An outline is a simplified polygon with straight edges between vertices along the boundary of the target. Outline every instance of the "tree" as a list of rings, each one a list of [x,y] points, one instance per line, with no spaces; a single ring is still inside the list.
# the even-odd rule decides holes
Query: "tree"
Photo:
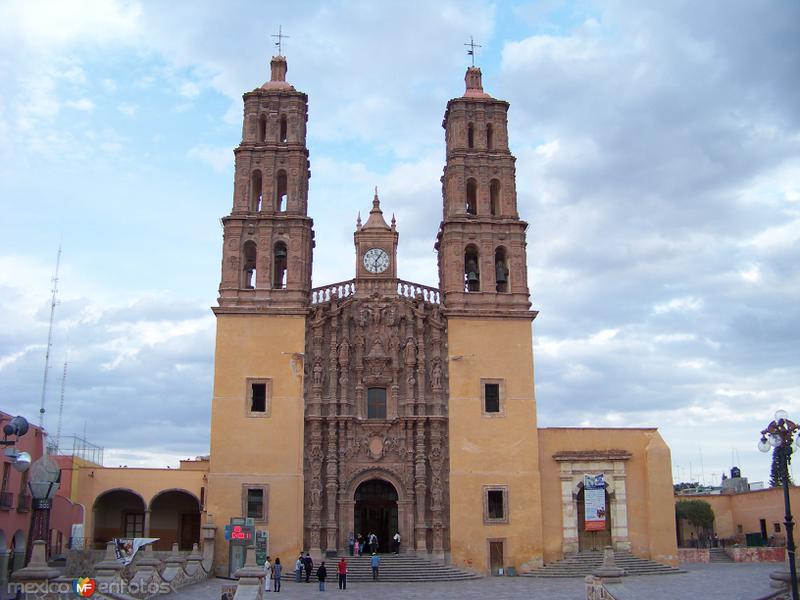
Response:
[[[769,486],[772,487],[779,487],[782,485],[781,476],[780,457],[778,451],[780,447],[773,448]],[[787,454],[787,480],[790,487],[794,485],[791,477],[791,473],[788,468],[788,466],[791,462],[791,454]]]
[[[676,517],[679,519],[684,519],[697,528],[705,530],[711,530],[715,519],[715,515],[709,503],[701,500],[682,500],[676,503]]]

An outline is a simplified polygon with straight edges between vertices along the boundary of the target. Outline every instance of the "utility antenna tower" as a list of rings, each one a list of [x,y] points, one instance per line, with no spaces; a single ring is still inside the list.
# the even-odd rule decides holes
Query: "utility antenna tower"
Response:
[[[49,368],[50,352],[52,345],[52,339],[55,309],[57,302],[60,260],[62,250],[60,242],[59,244],[55,274],[52,280],[53,284],[51,300],[51,306],[48,335],[45,360],[39,419],[39,427],[43,428],[44,424],[45,404],[48,373]]]
[[[65,357],[61,383],[61,389],[59,409],[57,429],[55,443],[55,454],[60,454],[60,442],[65,395],[65,385],[67,373],[68,362]]]

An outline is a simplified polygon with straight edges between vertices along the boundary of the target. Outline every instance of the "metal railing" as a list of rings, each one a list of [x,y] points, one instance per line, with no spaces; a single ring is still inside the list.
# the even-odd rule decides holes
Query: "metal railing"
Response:
[[[11,492],[0,492],[0,508],[9,509],[13,507],[13,502],[14,494]]]
[[[30,510],[31,506],[31,495],[27,494],[18,494],[17,510],[20,512],[26,512]]]

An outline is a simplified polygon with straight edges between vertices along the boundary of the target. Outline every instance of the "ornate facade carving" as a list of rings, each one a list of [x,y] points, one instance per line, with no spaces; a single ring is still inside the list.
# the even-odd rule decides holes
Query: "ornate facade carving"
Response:
[[[376,295],[365,298],[355,296],[314,305],[309,316],[306,337],[305,516],[305,545],[313,551],[343,549],[352,528],[355,482],[374,472],[375,478],[391,480],[398,489],[399,526],[409,545],[419,551],[442,553],[448,546],[447,425],[447,399],[446,322],[438,305],[414,298]],[[386,418],[369,418],[367,400],[369,388],[386,389]]]

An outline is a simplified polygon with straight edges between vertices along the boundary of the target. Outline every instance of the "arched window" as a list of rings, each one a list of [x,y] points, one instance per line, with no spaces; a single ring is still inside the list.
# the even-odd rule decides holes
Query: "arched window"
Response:
[[[277,172],[276,183],[276,192],[275,211],[280,212],[286,210],[287,192],[287,174],[283,169]]]
[[[267,137],[267,118],[265,114],[261,114],[259,118],[259,130],[258,141],[265,142]]]
[[[487,149],[493,149],[493,124],[489,123],[486,128],[486,133]]]
[[[465,206],[467,214],[477,215],[477,182],[473,179],[468,179],[466,186],[466,206]]]
[[[257,251],[256,242],[249,240],[245,242],[243,249],[243,262],[242,287],[246,289],[255,289],[257,282],[256,266],[257,260]]]
[[[283,115],[280,120],[280,135],[279,140],[284,143],[288,141],[288,129],[287,116]]]
[[[254,212],[260,211],[262,208],[263,189],[262,178],[262,174],[260,170],[257,169],[252,172],[251,181],[251,193],[250,210]]]
[[[500,214],[500,181],[496,179],[492,179],[490,183],[490,214],[495,216]]]
[[[505,293],[509,291],[509,280],[508,282],[509,272],[506,249],[501,246],[496,249],[495,254],[495,271],[496,291],[500,293]]]
[[[467,143],[469,149],[474,148],[474,127],[472,123],[469,123],[467,129]]]
[[[283,289],[286,287],[287,269],[287,245],[283,242],[277,242],[274,247],[273,258],[273,289]]]
[[[480,292],[479,254],[477,247],[473,245],[470,245],[465,248],[464,264],[465,292]]]

